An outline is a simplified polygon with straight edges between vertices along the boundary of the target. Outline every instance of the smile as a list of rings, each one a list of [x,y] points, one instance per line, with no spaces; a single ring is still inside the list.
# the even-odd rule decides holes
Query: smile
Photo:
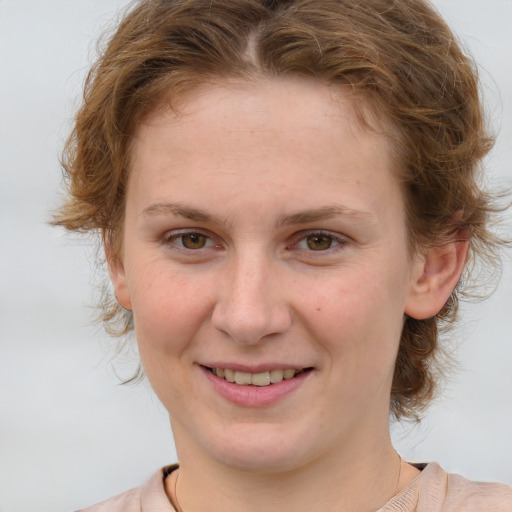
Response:
[[[284,380],[291,379],[307,370],[308,369],[278,369],[257,373],[251,373],[221,368],[208,368],[212,374],[231,383],[235,383],[239,385],[245,386],[249,385],[261,387],[268,386],[272,384],[276,384]]]

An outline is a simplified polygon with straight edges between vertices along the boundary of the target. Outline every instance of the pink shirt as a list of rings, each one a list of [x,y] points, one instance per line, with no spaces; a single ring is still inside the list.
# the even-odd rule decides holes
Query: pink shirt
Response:
[[[472,482],[457,474],[447,474],[437,463],[430,463],[423,469],[421,473],[377,512],[512,512],[512,487],[503,484],[493,483]],[[172,466],[158,471],[144,486],[126,492],[96,505],[82,510],[81,512],[176,512],[166,494],[164,486],[165,475],[169,473],[178,466]]]

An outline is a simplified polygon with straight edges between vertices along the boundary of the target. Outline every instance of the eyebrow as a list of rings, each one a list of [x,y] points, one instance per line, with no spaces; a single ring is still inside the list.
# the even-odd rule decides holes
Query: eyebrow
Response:
[[[374,224],[375,222],[374,216],[369,212],[361,210],[355,210],[340,206],[327,206],[316,209],[312,209],[299,212],[290,215],[286,215],[279,218],[277,224],[279,226],[286,226],[298,224],[306,224],[318,221],[327,220],[339,216],[348,218],[352,220],[364,222],[370,224]]]
[[[170,214],[183,217],[189,220],[200,222],[212,222],[220,224],[226,224],[225,220],[219,217],[213,215],[203,210],[186,206],[180,203],[171,203],[166,202],[162,203],[155,203],[143,209],[142,213],[146,215],[166,215]]]
[[[370,224],[375,224],[374,216],[369,212],[361,210],[356,210],[340,206],[327,206],[319,208],[307,210],[279,217],[276,223],[276,227],[304,224],[331,219],[339,216],[348,218],[352,220],[364,222]],[[227,224],[227,220],[212,214],[204,210],[186,206],[180,203],[174,203],[165,202],[153,204],[143,209],[142,213],[146,215],[166,215],[170,214],[182,217],[186,219],[198,222],[210,222],[218,224]]]

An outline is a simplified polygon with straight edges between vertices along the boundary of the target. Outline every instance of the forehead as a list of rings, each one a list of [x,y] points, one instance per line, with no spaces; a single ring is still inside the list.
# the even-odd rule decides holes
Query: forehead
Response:
[[[236,188],[238,197],[252,194],[256,188],[278,186],[282,188],[281,192],[267,190],[267,197],[287,204],[320,200],[333,202],[343,192],[344,207],[355,209],[363,199],[370,202],[382,193],[399,187],[394,175],[389,141],[380,128],[370,129],[362,124],[356,112],[356,103],[349,90],[322,84],[318,81],[294,78],[278,78],[248,83],[237,81],[206,84],[181,97],[171,108],[167,104],[139,126],[134,137],[130,183],[136,186],[140,200],[154,201],[166,195],[185,195],[189,187],[195,188],[196,197],[206,190],[209,198],[216,193],[228,198]],[[310,197],[309,192],[314,192],[319,195]]]
[[[224,138],[226,143],[245,133],[253,134],[255,143],[259,135],[269,134],[269,142],[260,148],[262,152],[277,146],[287,138],[296,140],[295,152],[299,152],[301,139],[309,138],[312,151],[316,148],[319,153],[327,146],[331,151],[338,148],[343,151],[344,141],[336,138],[340,131],[351,132],[353,136],[382,147],[388,157],[392,157],[388,137],[393,130],[379,117],[368,99],[355,94],[347,85],[327,85],[313,78],[277,77],[273,78],[262,78],[250,82],[233,79],[201,84],[165,102],[143,119],[135,131],[133,145],[136,159],[142,157],[142,147],[156,141],[155,135],[158,131],[163,138],[168,137],[166,145],[172,144],[173,149],[177,150],[190,144],[196,144],[196,151],[210,144],[212,132],[217,139]]]

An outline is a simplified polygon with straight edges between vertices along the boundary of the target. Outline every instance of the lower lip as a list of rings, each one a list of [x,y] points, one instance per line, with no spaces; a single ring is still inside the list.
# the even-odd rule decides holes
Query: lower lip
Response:
[[[239,385],[235,383],[231,383],[222,378],[217,377],[209,370],[202,366],[199,366],[203,373],[212,385],[215,391],[225,399],[235,404],[246,407],[262,407],[274,404],[287,396],[297,389],[310,377],[313,372],[312,370],[305,371],[290,379],[285,379],[278,383],[260,387],[251,385]]]

